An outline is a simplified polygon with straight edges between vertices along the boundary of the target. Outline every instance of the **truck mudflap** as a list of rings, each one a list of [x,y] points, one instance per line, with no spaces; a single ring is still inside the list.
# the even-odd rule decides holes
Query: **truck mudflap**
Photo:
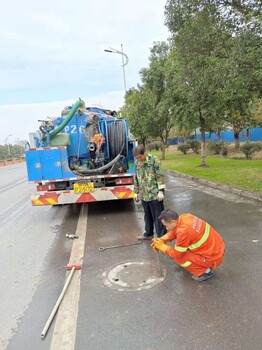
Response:
[[[123,186],[109,187],[95,188],[92,192],[76,194],[73,190],[56,191],[48,192],[39,192],[31,196],[31,201],[33,206],[59,205],[63,204],[67,204],[80,203],[101,201],[114,200],[132,199],[134,196],[133,190],[134,186],[130,185],[131,186]]]

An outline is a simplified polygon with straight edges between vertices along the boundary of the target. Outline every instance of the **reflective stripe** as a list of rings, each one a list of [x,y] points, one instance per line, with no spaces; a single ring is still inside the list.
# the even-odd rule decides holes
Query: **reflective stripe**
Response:
[[[186,261],[186,262],[180,265],[183,267],[187,267],[191,265],[192,263],[190,261]]]
[[[52,198],[45,198],[46,201],[52,205],[57,204],[57,200],[55,200]]]
[[[206,223],[206,226],[205,231],[203,235],[199,241],[195,243],[190,245],[188,248],[188,249],[192,250],[198,248],[202,245],[204,244],[207,239],[209,235],[210,229],[210,225]]]
[[[185,247],[177,246],[175,245],[174,249],[180,252],[184,252],[189,248]]]
[[[205,231],[203,235],[199,241],[193,244],[192,244],[188,247],[175,246],[174,249],[180,252],[184,252],[188,249],[192,250],[200,247],[207,239],[209,235],[210,229],[210,225],[206,223]]]

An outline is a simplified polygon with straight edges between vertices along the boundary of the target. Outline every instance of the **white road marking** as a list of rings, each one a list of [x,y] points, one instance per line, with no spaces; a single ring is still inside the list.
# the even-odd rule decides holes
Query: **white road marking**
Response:
[[[8,190],[9,189],[14,187],[18,185],[27,181],[27,180],[28,179],[24,178],[22,179],[21,179],[13,183],[12,184],[2,188],[1,190],[0,188],[0,193]]]
[[[76,329],[78,313],[78,307],[80,295],[80,291],[81,269],[79,270],[75,270],[72,280],[62,301],[57,313],[56,321],[50,349],[53,350],[73,350],[75,346]],[[74,240],[71,252],[69,263],[70,264],[80,263],[82,265],[84,254],[85,240],[87,228],[87,222],[88,204],[82,204],[77,226],[76,234],[80,237]],[[68,270],[67,276],[70,272]]]

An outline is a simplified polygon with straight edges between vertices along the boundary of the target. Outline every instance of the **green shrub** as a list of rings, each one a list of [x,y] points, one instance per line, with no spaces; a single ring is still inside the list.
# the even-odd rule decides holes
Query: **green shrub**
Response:
[[[230,159],[237,160],[244,160],[247,158],[243,157],[233,156],[234,157],[230,157]]]
[[[228,147],[225,145],[223,145],[221,153],[225,158],[228,154]]]
[[[209,142],[207,145],[208,150],[213,154],[217,155],[221,153],[224,145],[223,142]]]
[[[256,153],[262,150],[262,145],[258,143],[245,143],[245,144],[241,146],[241,150],[244,154],[247,160],[248,159],[252,159],[252,158],[255,154]]]
[[[199,154],[199,150],[201,146],[201,143],[197,140],[190,140],[187,142],[190,147],[193,151],[194,153]]]
[[[186,154],[187,154],[187,153],[191,147],[189,144],[185,143],[182,144],[181,143],[178,147],[178,150],[182,152],[180,153]]]

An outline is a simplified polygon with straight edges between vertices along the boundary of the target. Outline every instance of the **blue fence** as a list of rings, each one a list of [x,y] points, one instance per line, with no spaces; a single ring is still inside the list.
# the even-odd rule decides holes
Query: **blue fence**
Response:
[[[184,142],[184,138],[180,137],[177,137],[173,138],[169,138],[168,140],[168,144],[171,145],[176,145],[181,143]]]
[[[262,141],[262,128],[250,128],[249,131],[249,141]],[[234,132],[232,131],[222,131],[221,134],[221,141],[228,142],[234,142]],[[174,137],[176,138],[172,138],[168,139],[169,146],[170,145],[176,145],[181,143],[185,141],[184,138],[178,137]],[[206,141],[214,141],[218,142],[219,138],[217,134],[213,133],[212,134],[206,133]],[[245,139],[247,132],[246,130],[242,130],[240,133],[240,142],[246,141],[245,140]],[[190,139],[194,139],[201,140],[201,134],[195,134],[197,135],[192,135],[191,134]]]

